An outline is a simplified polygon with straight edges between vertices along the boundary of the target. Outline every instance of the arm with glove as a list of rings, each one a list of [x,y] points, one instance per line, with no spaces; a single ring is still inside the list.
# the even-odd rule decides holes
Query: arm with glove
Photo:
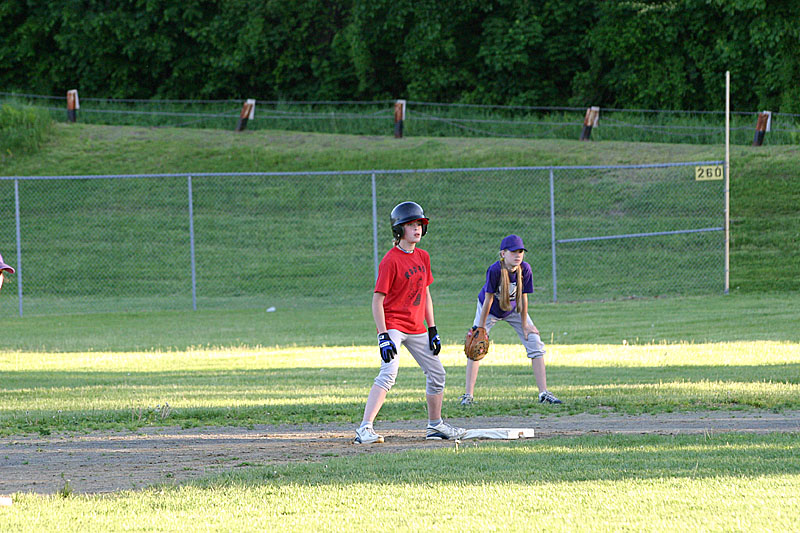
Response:
[[[389,336],[387,330],[385,320],[385,314],[383,305],[386,294],[375,292],[373,295],[372,307],[373,315],[378,333],[378,340],[380,356],[385,363],[389,363],[397,353],[397,349],[394,343]]]
[[[488,352],[490,341],[485,326],[490,309],[494,299],[494,294],[487,292],[482,306],[479,324],[473,326],[466,334],[464,351],[467,358],[477,362],[483,359]]]

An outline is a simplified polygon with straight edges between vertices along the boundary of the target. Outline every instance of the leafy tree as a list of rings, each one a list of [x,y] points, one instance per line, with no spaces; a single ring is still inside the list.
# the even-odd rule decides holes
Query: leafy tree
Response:
[[[125,98],[245,98],[297,100],[406,99],[468,103],[555,106],[559,105],[680,109],[718,109],[722,107],[724,71],[732,71],[734,108],[794,112],[800,111],[800,4],[792,0],[652,0],[609,2],[601,0],[462,0],[458,3],[435,0],[122,0],[6,0],[0,4],[0,89],[62,95],[73,87],[86,96]]]

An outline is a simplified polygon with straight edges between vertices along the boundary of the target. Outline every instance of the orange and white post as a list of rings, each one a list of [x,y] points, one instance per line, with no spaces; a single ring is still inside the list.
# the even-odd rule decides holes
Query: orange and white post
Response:
[[[79,109],[79,105],[78,90],[67,90],[67,118],[69,122],[76,122],[77,116],[77,110]]]
[[[235,131],[240,132],[246,129],[248,121],[254,119],[255,99],[247,99],[242,108],[239,119],[236,126]]]
[[[765,136],[765,134],[771,130],[771,111],[764,111],[758,114],[755,134],[753,144],[753,146],[762,146]]]
[[[403,138],[403,123],[405,119],[406,109],[406,100],[397,100],[394,107],[394,138]]]
[[[600,108],[596,106],[589,107],[586,112],[580,137],[581,142],[590,140],[591,134],[593,127],[597,127],[599,123],[599,116]]]

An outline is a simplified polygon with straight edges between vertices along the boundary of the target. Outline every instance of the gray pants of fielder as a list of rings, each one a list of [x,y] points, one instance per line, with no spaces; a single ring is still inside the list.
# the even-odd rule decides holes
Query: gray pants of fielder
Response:
[[[422,369],[426,377],[426,395],[435,395],[443,393],[445,384],[445,370],[439,357],[433,354],[429,344],[428,334],[407,334],[395,329],[389,329],[388,333],[398,350],[403,344]],[[373,382],[388,392],[395,383],[399,368],[399,360],[400,352],[388,363],[381,361],[381,367],[380,372]]]
[[[538,334],[530,334],[526,337],[524,336],[522,318],[519,313],[513,312],[505,318],[499,318],[490,313],[488,314],[485,327],[488,334],[494,325],[499,321],[506,321],[515,330],[527,352],[527,356],[532,359],[543,357],[546,352],[542,341]],[[476,315],[474,321],[475,326],[479,325],[482,308],[482,304],[478,300]],[[525,318],[530,325],[534,323],[527,314]]]

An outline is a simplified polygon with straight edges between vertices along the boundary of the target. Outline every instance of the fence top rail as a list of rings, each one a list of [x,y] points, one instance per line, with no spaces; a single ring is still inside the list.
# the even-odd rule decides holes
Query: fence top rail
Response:
[[[579,170],[636,169],[681,167],[703,165],[713,165],[724,164],[723,160],[703,161],[645,164],[621,165],[588,165],[566,166],[532,166],[453,168],[377,170],[319,171],[293,172],[201,172],[161,173],[115,174],[91,175],[62,175],[40,176],[0,176],[0,180],[51,180],[74,179],[105,179],[150,178],[198,177],[231,177],[254,176],[275,177],[349,175],[447,173],[504,171]]]

